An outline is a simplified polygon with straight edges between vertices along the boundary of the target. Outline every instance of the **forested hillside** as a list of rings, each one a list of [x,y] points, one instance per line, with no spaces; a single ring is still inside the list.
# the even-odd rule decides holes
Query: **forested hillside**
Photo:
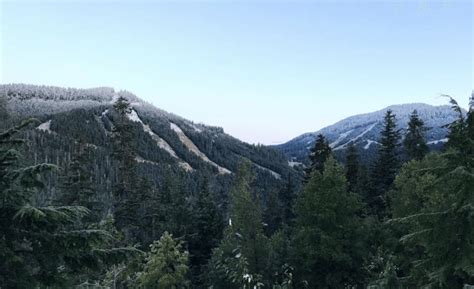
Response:
[[[284,155],[272,148],[246,144],[224,133],[222,128],[198,124],[155,108],[128,92],[117,92],[108,88],[85,90],[23,85],[2,85],[0,93],[0,288],[272,288],[277,289],[288,288],[470,288],[474,284],[474,97],[470,97],[470,109],[466,113],[452,98],[450,108],[453,116],[447,124],[445,144],[441,151],[429,152],[428,126],[416,109],[410,112],[406,129],[401,130],[396,111],[384,110],[373,160],[365,163],[354,141],[348,142],[339,162],[333,142],[321,134],[317,135],[305,168],[289,166]]]

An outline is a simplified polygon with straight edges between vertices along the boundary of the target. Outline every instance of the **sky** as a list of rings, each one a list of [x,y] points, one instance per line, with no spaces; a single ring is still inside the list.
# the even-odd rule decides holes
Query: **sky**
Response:
[[[471,1],[430,0],[354,1],[282,1],[278,0],[208,1],[43,1],[0,1],[0,83],[24,83],[83,88],[106,86],[127,90],[158,107],[197,122],[220,126],[228,133],[250,143],[275,144],[287,141],[303,133],[315,131],[351,115],[378,110],[393,104],[420,102],[438,105],[447,103],[439,94],[450,94],[466,106],[473,89],[473,5]]]

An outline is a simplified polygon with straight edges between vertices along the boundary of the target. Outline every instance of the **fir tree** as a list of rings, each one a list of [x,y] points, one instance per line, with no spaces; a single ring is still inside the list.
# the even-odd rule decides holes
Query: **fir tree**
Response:
[[[114,105],[114,109],[116,113],[116,120],[113,129],[113,156],[116,160],[118,164],[117,172],[118,170],[117,182],[114,189],[115,205],[115,211],[114,213],[117,227],[125,232],[127,238],[134,238],[136,234],[138,221],[137,216],[139,205],[136,200],[135,187],[137,183],[135,154],[136,146],[133,130],[130,122],[127,117],[131,113],[132,109],[128,101],[121,96]]]
[[[371,181],[371,188],[367,201],[373,212],[375,214],[381,217],[385,214],[385,209],[387,205],[387,201],[386,194],[390,188],[398,171],[400,165],[399,154],[399,148],[400,134],[396,124],[396,117],[390,109],[385,113],[383,128],[381,133],[380,146],[376,162],[372,172]]]
[[[296,191],[295,184],[293,177],[289,173],[288,175],[286,185],[279,192],[278,197],[281,209],[281,220],[283,224],[290,226],[294,218],[293,205],[294,207],[295,191]]]
[[[218,288],[242,288],[242,286],[252,286],[244,288],[251,288],[260,283],[267,268],[267,239],[263,233],[263,226],[260,208],[251,191],[250,186],[253,176],[251,173],[251,162],[247,162],[241,163],[235,177],[235,182],[231,190],[231,211],[229,220],[229,224],[224,233],[224,237],[218,248],[215,249],[209,265],[209,285],[221,286]],[[242,276],[247,276],[249,279],[243,279]]]
[[[208,177],[206,177],[198,194],[195,206],[193,210],[193,222],[192,234],[189,246],[191,266],[194,270],[193,275],[199,277],[204,272],[203,268],[210,258],[212,251],[219,243],[222,237],[224,226],[223,217],[213,195],[210,190]],[[199,279],[194,282],[200,285],[200,281]]]
[[[423,158],[428,152],[428,147],[425,140],[425,133],[426,129],[424,126],[424,122],[420,119],[416,110],[414,110],[411,115],[408,125],[408,129],[405,138],[403,142],[404,147],[409,160],[414,159],[419,160]]]
[[[311,149],[309,157],[310,159],[310,164],[306,170],[306,180],[309,179],[311,172],[315,170],[322,172],[324,167],[325,162],[332,153],[332,149],[326,139],[322,134],[319,134],[316,140],[313,148]]]
[[[265,225],[265,229],[266,235],[270,236],[275,232],[281,227],[282,218],[281,213],[282,208],[279,202],[277,193],[273,191],[270,191],[267,197],[266,206],[264,211],[263,218]]]
[[[364,276],[362,269],[364,246],[363,239],[362,222],[359,216],[362,207],[357,195],[347,191],[347,183],[343,169],[332,157],[327,160],[322,174],[318,171],[314,171],[300,196],[297,200],[296,207],[295,234],[293,244],[295,260],[297,267],[297,277],[300,283],[308,282],[310,288],[350,288],[364,282]]]
[[[151,289],[188,288],[190,284],[187,275],[189,270],[188,263],[189,256],[188,252],[183,250],[181,242],[176,240],[167,232],[165,232],[159,241],[155,241],[150,247],[150,251],[147,255],[143,271],[139,273],[138,280],[139,284],[144,288]]]
[[[346,153],[346,178],[348,182],[348,187],[349,191],[354,192],[357,186],[359,175],[359,158],[357,150],[353,142],[351,142],[347,148]]]

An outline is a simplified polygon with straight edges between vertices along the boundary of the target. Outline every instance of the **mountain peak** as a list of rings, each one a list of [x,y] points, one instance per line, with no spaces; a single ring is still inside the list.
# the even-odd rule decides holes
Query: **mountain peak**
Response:
[[[423,103],[409,103],[392,105],[380,110],[369,113],[360,114],[348,117],[331,125],[317,131],[303,134],[287,142],[276,147],[286,154],[289,159],[302,162],[306,161],[310,149],[314,143],[317,134],[323,134],[329,141],[334,151],[343,151],[350,142],[355,143],[359,150],[372,151],[378,146],[384,116],[387,110],[392,110],[396,116],[398,128],[403,132],[407,126],[411,113],[416,110],[428,129],[426,134],[427,142],[433,146],[439,146],[446,141],[447,130],[444,126],[454,121],[457,117],[456,113],[452,111],[449,105],[435,106]]]

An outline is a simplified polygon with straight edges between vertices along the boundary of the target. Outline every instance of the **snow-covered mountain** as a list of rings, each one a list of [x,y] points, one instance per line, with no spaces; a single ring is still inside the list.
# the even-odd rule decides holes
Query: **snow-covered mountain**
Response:
[[[104,87],[87,89],[65,88],[50,86],[43,86],[20,84],[6,84],[0,86],[0,96],[6,98],[7,111],[21,118],[35,116],[43,122],[36,129],[48,133],[53,136],[73,138],[97,147],[106,147],[113,122],[112,104],[120,97],[124,97],[129,100],[133,109],[129,117],[134,124],[139,140],[139,153],[137,157],[137,162],[150,165],[167,163],[172,164],[186,172],[194,172],[205,169],[211,170],[220,175],[231,175],[235,171],[240,160],[247,159],[251,161],[258,172],[275,179],[280,179],[281,175],[287,175],[291,169],[287,164],[285,156],[273,148],[251,145],[241,141],[225,133],[223,128],[196,123],[158,108],[127,91],[116,91],[112,88]]]
[[[436,106],[420,103],[393,105],[375,112],[357,115],[349,117],[318,131],[301,135],[287,142],[276,147],[286,154],[292,164],[306,161],[309,151],[313,145],[317,135],[322,133],[329,141],[331,146],[337,155],[342,155],[346,147],[350,142],[354,142],[363,156],[368,157],[375,151],[378,146],[378,142],[383,125],[383,119],[386,111],[390,109],[396,114],[398,127],[404,135],[409,119],[411,113],[416,110],[428,129],[426,133],[426,139],[429,145],[433,148],[440,148],[447,140],[447,130],[444,126],[454,121],[457,116],[448,105],[442,106]]]

